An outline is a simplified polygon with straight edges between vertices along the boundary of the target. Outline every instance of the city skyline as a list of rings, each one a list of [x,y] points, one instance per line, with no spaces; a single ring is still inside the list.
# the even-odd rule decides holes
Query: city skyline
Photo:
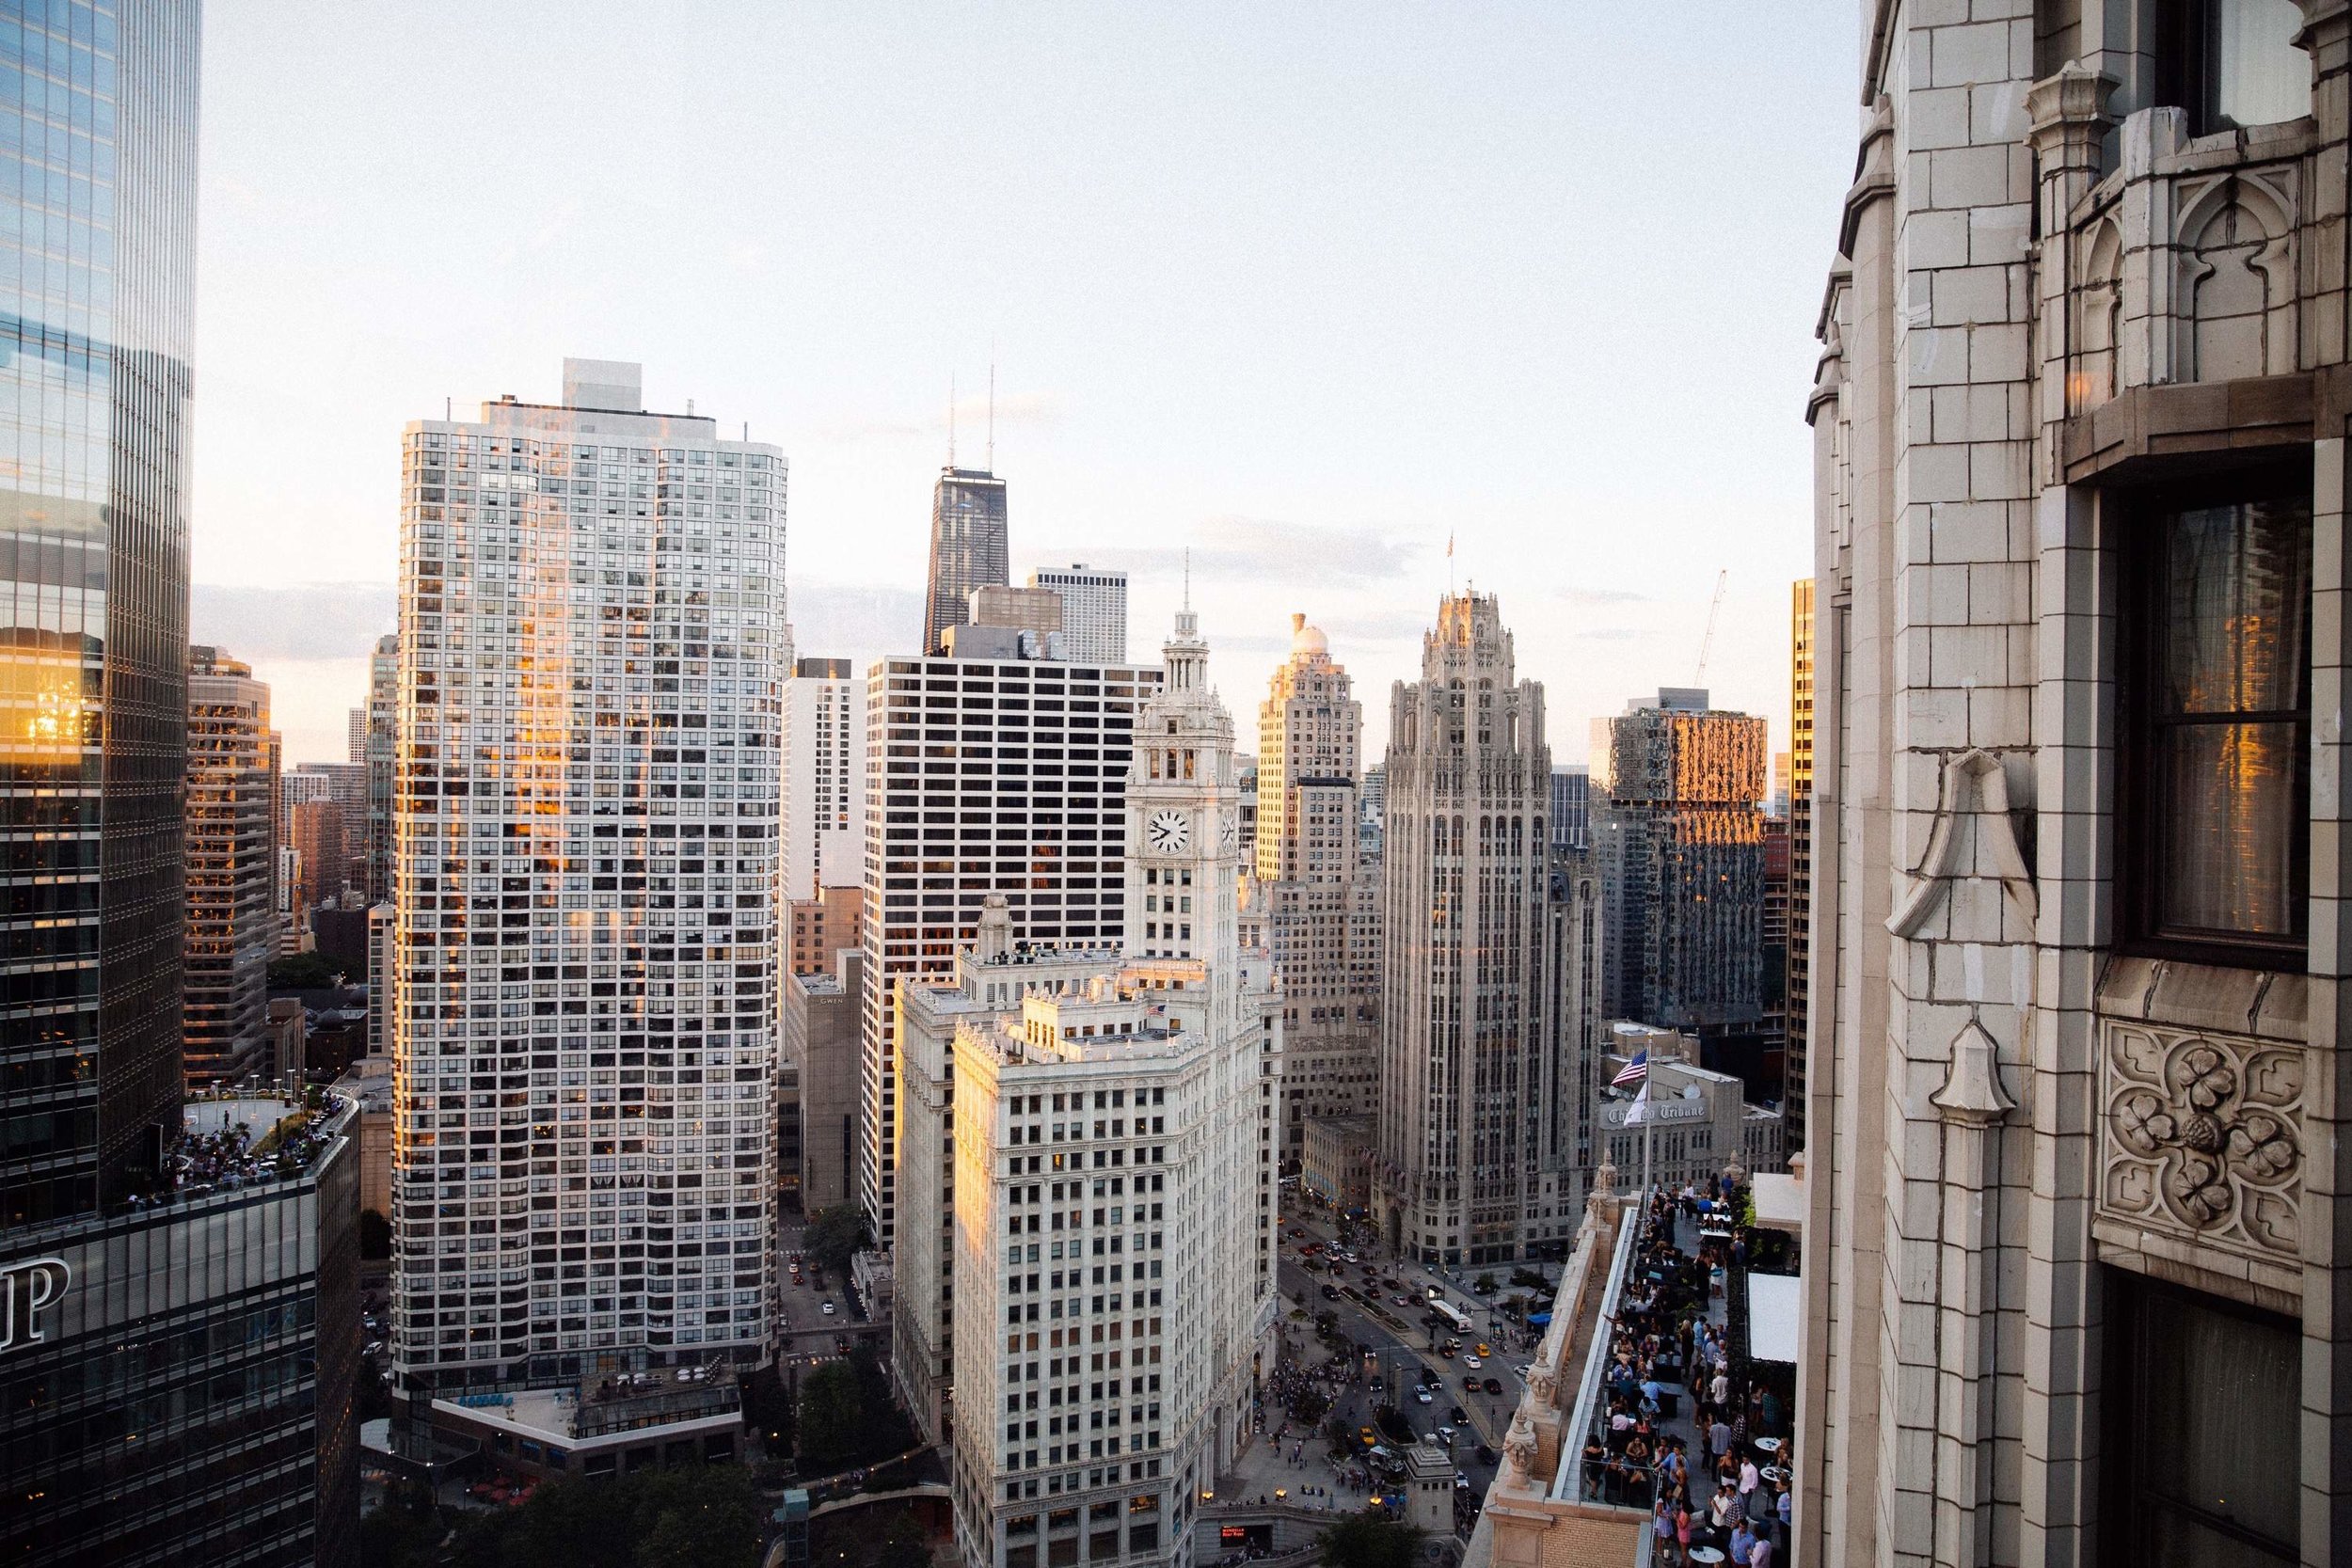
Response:
[[[651,63],[622,59],[532,8],[279,35],[263,11],[218,4],[209,20],[199,317],[209,422],[198,448],[194,636],[237,649],[273,687],[291,766],[342,757],[344,713],[364,699],[369,641],[391,628],[394,524],[377,434],[448,398],[551,397],[546,371],[564,352],[648,361],[656,406],[723,408],[793,462],[796,534],[787,576],[803,649],[853,660],[917,652],[930,483],[946,454],[948,381],[961,388],[962,457],[981,457],[991,343],[999,366],[995,467],[1020,493],[1011,574],[1080,560],[1131,573],[1130,625],[1161,626],[1181,601],[1187,545],[1216,686],[1247,721],[1300,610],[1325,628],[1368,699],[1367,754],[1385,745],[1387,685],[1414,674],[1424,609],[1449,579],[1500,589],[1554,713],[1579,721],[1692,671],[1717,567],[1732,571],[1708,680],[1727,705],[1768,716],[1786,748],[1785,583],[1804,572],[1809,451],[1792,388],[1810,375],[1819,242],[1847,182],[1849,11],[1821,4],[1725,21],[1720,47],[1693,56],[1670,17],[1565,18],[1518,7],[1438,22],[1386,10],[1339,40],[1304,19],[1237,26],[1103,14],[1059,29],[1016,16],[990,23],[691,12]],[[669,257],[593,199],[387,174],[371,153],[421,129],[463,148],[532,123],[516,151],[553,156],[590,101],[698,104],[628,111],[648,145],[705,138],[770,149],[785,186],[756,213],[719,213],[691,257]],[[1117,130],[1097,147],[1073,147],[1038,110],[971,125],[936,90],[958,58]],[[1670,89],[1749,105],[1750,137],[1661,125],[1607,173],[1580,150]],[[1700,156],[1724,219],[1677,251],[1597,245],[1582,234],[1635,225],[1650,194],[1684,188]],[[945,263],[897,220],[852,245],[878,210],[917,214],[983,189],[999,216]],[[1612,322],[1589,306],[1645,273],[1708,288],[1723,308]],[[693,93],[624,91],[621,73],[671,73],[697,59]],[[1488,298],[1495,266],[1538,268],[1559,284]],[[294,483],[266,453],[287,440],[327,456]],[[304,234],[357,233],[368,266]],[[1693,406],[1677,388],[1704,362],[1715,389]],[[785,60],[791,97],[779,107],[770,69],[726,63]],[[651,166],[618,135],[614,180]],[[1560,761],[1579,760],[1581,722],[1562,725]],[[1672,402],[1682,418],[1669,443],[1649,411]],[[547,287],[460,289],[529,272]],[[1343,322],[1327,297],[1337,282],[1362,311]],[[685,337],[715,343],[698,361],[669,350]],[[335,399],[283,396],[329,376]],[[1447,168],[1491,170],[1457,193]],[[287,147],[287,114],[316,129]],[[284,212],[292,189],[324,210]]]

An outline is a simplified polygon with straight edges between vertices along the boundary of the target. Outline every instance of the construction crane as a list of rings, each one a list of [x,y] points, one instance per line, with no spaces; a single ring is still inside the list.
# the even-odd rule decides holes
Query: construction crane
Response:
[[[1695,689],[1704,687],[1706,670],[1711,645],[1712,635],[1727,582],[1727,568],[1721,570],[1708,612],[1699,652],[1696,673],[1692,684]]]

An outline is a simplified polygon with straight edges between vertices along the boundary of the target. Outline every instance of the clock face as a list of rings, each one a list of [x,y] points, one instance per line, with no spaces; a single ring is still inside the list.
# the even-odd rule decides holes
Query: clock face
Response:
[[[1220,836],[1222,847],[1229,850],[1236,848],[1238,840],[1238,825],[1236,814],[1230,808],[1221,813]]]
[[[1158,853],[1170,854],[1183,850],[1188,840],[1188,829],[1184,816],[1180,812],[1164,809],[1153,814],[1147,822],[1147,838],[1151,848]]]

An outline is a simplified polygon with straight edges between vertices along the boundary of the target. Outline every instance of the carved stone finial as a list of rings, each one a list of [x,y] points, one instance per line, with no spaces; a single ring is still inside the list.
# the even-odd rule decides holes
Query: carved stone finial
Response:
[[[1613,1195],[1618,1172],[1613,1161],[1605,1157],[1597,1174],[1594,1196],[1606,1196]]]
[[[1746,1181],[1748,1175],[1736,1154],[1723,1170],[1723,1175],[1736,1186]]]
[[[1541,1407],[1549,1408],[1556,1403],[1558,1388],[1557,1376],[1548,1360],[1540,1360],[1531,1369],[1530,1390],[1535,1402]]]
[[[1513,1486],[1523,1489],[1531,1484],[1538,1441],[1526,1408],[1523,1403],[1516,1413],[1505,1436],[1503,1446],[1507,1463],[1508,1478]]]
[[[1948,1119],[1985,1127],[1996,1122],[2015,1108],[2016,1102],[2004,1089],[1999,1077],[1997,1049],[1991,1037],[1974,1018],[1952,1041],[1952,1061],[1946,1082],[1931,1098]]]

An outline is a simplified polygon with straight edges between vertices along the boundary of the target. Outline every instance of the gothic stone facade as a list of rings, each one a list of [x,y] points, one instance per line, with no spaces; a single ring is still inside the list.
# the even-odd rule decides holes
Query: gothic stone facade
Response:
[[[1817,450],[1817,671],[1806,1255],[1798,1562],[2352,1561],[2352,1148],[2344,978],[2352,970],[2344,824],[2352,808],[2341,713],[2352,644],[2345,542],[2347,7],[2340,0],[1889,0],[1866,6],[1861,151],[1819,327],[1825,346],[1808,411]]]

